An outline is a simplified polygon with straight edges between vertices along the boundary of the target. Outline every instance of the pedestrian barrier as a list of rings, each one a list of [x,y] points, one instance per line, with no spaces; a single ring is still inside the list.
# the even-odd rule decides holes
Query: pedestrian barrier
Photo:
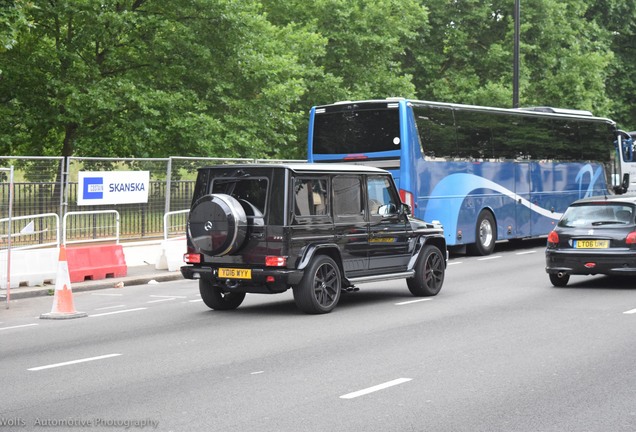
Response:
[[[10,288],[16,288],[20,286],[40,286],[46,283],[55,283],[57,275],[58,248],[48,248],[46,249],[16,250],[11,250],[11,256],[10,271],[11,277]],[[2,270],[6,269],[5,263],[7,262],[7,249],[0,251],[0,263],[2,263]],[[3,276],[0,280],[0,289],[7,289],[7,280]],[[0,271],[1,274],[5,271]]]
[[[66,248],[70,278],[70,282],[82,282],[86,280],[96,280],[108,278],[123,277],[127,275],[127,266],[123,249],[122,244],[115,244],[113,245],[99,245],[72,247]]]
[[[186,236],[169,238],[170,231],[176,227],[170,220],[177,220],[183,215],[187,215],[190,209],[173,211],[164,214],[164,239],[161,244],[161,252],[156,261],[155,268],[160,270],[165,269],[172,271],[177,271],[184,264],[183,260],[183,256],[187,251]],[[178,231],[183,232],[184,226]]]
[[[178,271],[183,264],[184,266],[183,255],[187,252],[186,239],[184,238],[175,238],[162,241],[161,244],[161,253],[155,265],[155,269],[166,269],[169,271]]]
[[[78,312],[75,310],[72,292],[67,259],[66,248],[62,245],[59,251],[58,268],[55,287],[53,304],[51,312],[39,315],[41,319],[64,319],[85,317],[88,315],[84,312]]]

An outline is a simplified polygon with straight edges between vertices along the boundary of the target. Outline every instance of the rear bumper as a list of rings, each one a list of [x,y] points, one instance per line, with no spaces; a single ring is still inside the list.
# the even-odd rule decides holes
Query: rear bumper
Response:
[[[562,251],[554,249],[546,249],[546,273],[562,273],[572,275],[593,275],[597,274],[614,275],[636,275],[636,251],[625,250],[600,253],[591,253],[587,251]]]
[[[277,293],[285,291],[292,286],[297,285],[301,280],[303,275],[302,271],[286,269],[251,268],[251,279],[236,279],[218,278],[218,267],[196,266],[188,265],[190,266],[182,266],[180,270],[184,278],[189,279],[196,279],[207,280],[229,292],[262,293]],[[273,278],[273,281],[267,281],[268,277]]]

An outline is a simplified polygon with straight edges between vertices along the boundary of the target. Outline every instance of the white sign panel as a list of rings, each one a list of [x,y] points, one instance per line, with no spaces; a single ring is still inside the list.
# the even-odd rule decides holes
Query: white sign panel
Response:
[[[117,204],[144,203],[148,203],[149,177],[149,171],[123,171],[85,172],[79,171],[78,176],[79,185],[77,206],[90,205]]]

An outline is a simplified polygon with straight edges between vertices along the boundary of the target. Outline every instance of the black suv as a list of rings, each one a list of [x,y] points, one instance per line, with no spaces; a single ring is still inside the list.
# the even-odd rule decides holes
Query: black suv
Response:
[[[181,267],[181,272],[186,279],[198,279],[201,296],[206,306],[218,310],[236,309],[242,302],[246,293],[281,293],[292,287],[296,305],[305,313],[328,313],[337,305],[342,291],[357,290],[354,284],[405,278],[409,289],[415,296],[435,296],[443,285],[447,258],[447,250],[442,228],[411,217],[409,206],[402,204],[391,174],[381,169],[356,165],[299,164],[282,164],[221,165],[199,169],[187,229],[187,252],[183,258],[189,265]]]

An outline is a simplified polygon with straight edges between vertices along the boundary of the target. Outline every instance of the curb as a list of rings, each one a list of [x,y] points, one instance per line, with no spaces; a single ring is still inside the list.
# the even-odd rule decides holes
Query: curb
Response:
[[[102,289],[115,288],[115,285],[121,282],[126,286],[142,285],[147,284],[151,281],[164,282],[178,280],[184,279],[179,271],[152,274],[114,278],[109,278],[93,281],[87,281],[71,284],[71,288],[74,293],[98,290]],[[44,296],[50,296],[49,292],[55,289],[54,284],[49,286],[35,287],[13,288],[10,293],[11,300],[23,299]],[[6,293],[2,293],[0,298],[6,299]]]

